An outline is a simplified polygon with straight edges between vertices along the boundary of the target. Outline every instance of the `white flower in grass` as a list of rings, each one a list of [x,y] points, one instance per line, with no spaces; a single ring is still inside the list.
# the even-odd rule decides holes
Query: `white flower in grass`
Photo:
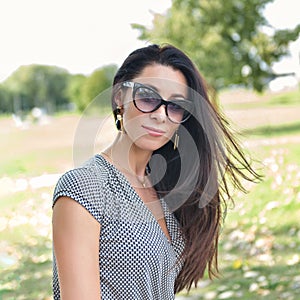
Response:
[[[15,184],[13,192],[19,192],[27,190],[27,189],[29,185],[27,180],[23,178],[22,178],[15,180]]]
[[[272,163],[269,167],[272,172],[275,173],[279,170],[279,165],[275,163]]]
[[[291,257],[293,258],[291,258],[287,261],[287,265],[291,266],[294,265],[298,264],[300,262],[300,258],[298,254],[296,254]]]
[[[283,179],[281,175],[277,174],[275,178],[275,181],[278,186],[279,186],[283,183]]]
[[[259,272],[255,271],[248,271],[246,272],[245,272],[243,277],[246,278],[254,278],[259,276],[260,275]]]
[[[288,195],[293,194],[293,189],[292,189],[288,187],[284,189],[282,193],[285,195]]]
[[[234,295],[235,294],[234,291],[224,291],[226,292],[221,292],[223,293],[219,294],[218,299],[231,299]]]
[[[9,220],[8,225],[9,228],[14,228],[18,226],[28,224],[29,222],[29,220],[27,216],[18,215],[14,217]]]
[[[275,208],[279,207],[280,203],[279,205],[279,202],[275,201],[270,201],[272,202],[267,203],[266,208],[266,210],[271,210]]]
[[[9,220],[8,222],[8,219],[5,217],[0,217],[0,231],[3,231],[7,228]]]
[[[258,290],[259,288],[259,286],[257,282],[253,282],[255,283],[251,283],[250,287],[249,285],[249,290],[250,292],[254,292]]]

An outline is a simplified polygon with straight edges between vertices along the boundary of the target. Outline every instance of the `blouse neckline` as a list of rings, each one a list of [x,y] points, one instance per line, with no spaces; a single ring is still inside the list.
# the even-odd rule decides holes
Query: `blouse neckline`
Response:
[[[98,157],[108,166],[113,170],[116,175],[120,177],[125,184],[126,182],[126,184],[134,194],[138,201],[141,205],[143,209],[150,217],[155,223],[159,229],[164,238],[170,246],[173,246],[174,241],[175,237],[175,233],[171,230],[170,221],[171,223],[170,216],[171,218],[175,218],[169,210],[167,205],[163,198],[159,197],[158,198],[161,204],[163,211],[166,224],[171,240],[166,236],[157,220],[141,198],[136,191],[132,186],[124,174],[111,163],[103,156],[100,154],[96,154],[96,157]]]

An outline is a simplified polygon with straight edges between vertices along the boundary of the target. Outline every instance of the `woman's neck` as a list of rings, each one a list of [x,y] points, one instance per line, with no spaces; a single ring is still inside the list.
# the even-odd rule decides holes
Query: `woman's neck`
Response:
[[[121,134],[119,133],[112,145],[102,152],[107,156],[108,156],[112,163],[119,168],[126,170],[136,176],[141,177],[145,176],[146,167],[150,159],[152,152],[150,151],[144,150],[136,146],[129,138],[126,134]]]

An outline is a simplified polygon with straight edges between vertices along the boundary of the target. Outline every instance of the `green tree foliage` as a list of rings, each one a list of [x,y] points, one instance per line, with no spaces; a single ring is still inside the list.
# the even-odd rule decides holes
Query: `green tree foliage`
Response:
[[[109,65],[103,67],[96,70],[86,79],[82,88],[82,100],[81,104],[78,108],[81,110],[85,108],[90,102],[102,92],[112,86],[113,77],[117,69],[117,65]],[[107,103],[103,103],[103,105],[107,105]]]
[[[0,84],[0,113],[9,113],[13,111],[13,107],[12,96],[11,94],[5,86],[6,85]]]
[[[74,103],[79,111],[83,111],[86,105],[83,98],[82,94],[83,94],[82,90],[86,80],[87,80],[87,77],[81,74],[77,74],[70,77],[69,82],[67,89],[67,95],[70,101],[70,102]]]
[[[184,50],[194,61],[212,87],[217,90],[221,88],[235,84],[253,88],[261,92],[269,81],[280,74],[274,74],[272,70],[273,64],[289,53],[288,48],[289,43],[296,40],[299,36],[300,30],[300,24],[294,30],[275,30],[268,22],[263,15],[264,6],[274,0],[173,0],[172,5],[165,15],[155,14],[152,28],[147,28],[143,25],[133,23],[132,27],[140,32],[139,39],[159,43],[170,43]]]
[[[112,83],[113,77],[117,69],[117,65],[111,65],[105,66],[94,71],[90,76],[86,76],[79,74],[73,75],[69,74],[66,70],[55,66],[35,65],[29,65],[27,66],[22,66],[15,71],[7,80],[0,85],[0,113],[17,113],[28,112],[34,107],[38,107],[43,108],[50,113],[66,109],[70,103],[74,103],[79,111],[83,111],[88,104],[99,94],[110,87]],[[109,99],[107,102],[102,104],[108,105]]]
[[[53,112],[67,105],[69,101],[66,95],[66,90],[70,74],[65,70],[55,66],[33,65],[29,65],[27,66],[22,66],[9,77],[3,84],[8,89],[12,96],[11,102],[13,101],[14,110],[28,111],[34,107],[38,107],[46,109],[49,112]]]

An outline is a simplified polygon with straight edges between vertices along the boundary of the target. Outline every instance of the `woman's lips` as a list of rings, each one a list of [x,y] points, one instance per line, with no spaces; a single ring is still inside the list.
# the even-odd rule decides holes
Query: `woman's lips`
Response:
[[[164,135],[165,133],[166,132],[159,129],[151,127],[146,126],[142,126],[147,132],[150,136],[158,137]]]

